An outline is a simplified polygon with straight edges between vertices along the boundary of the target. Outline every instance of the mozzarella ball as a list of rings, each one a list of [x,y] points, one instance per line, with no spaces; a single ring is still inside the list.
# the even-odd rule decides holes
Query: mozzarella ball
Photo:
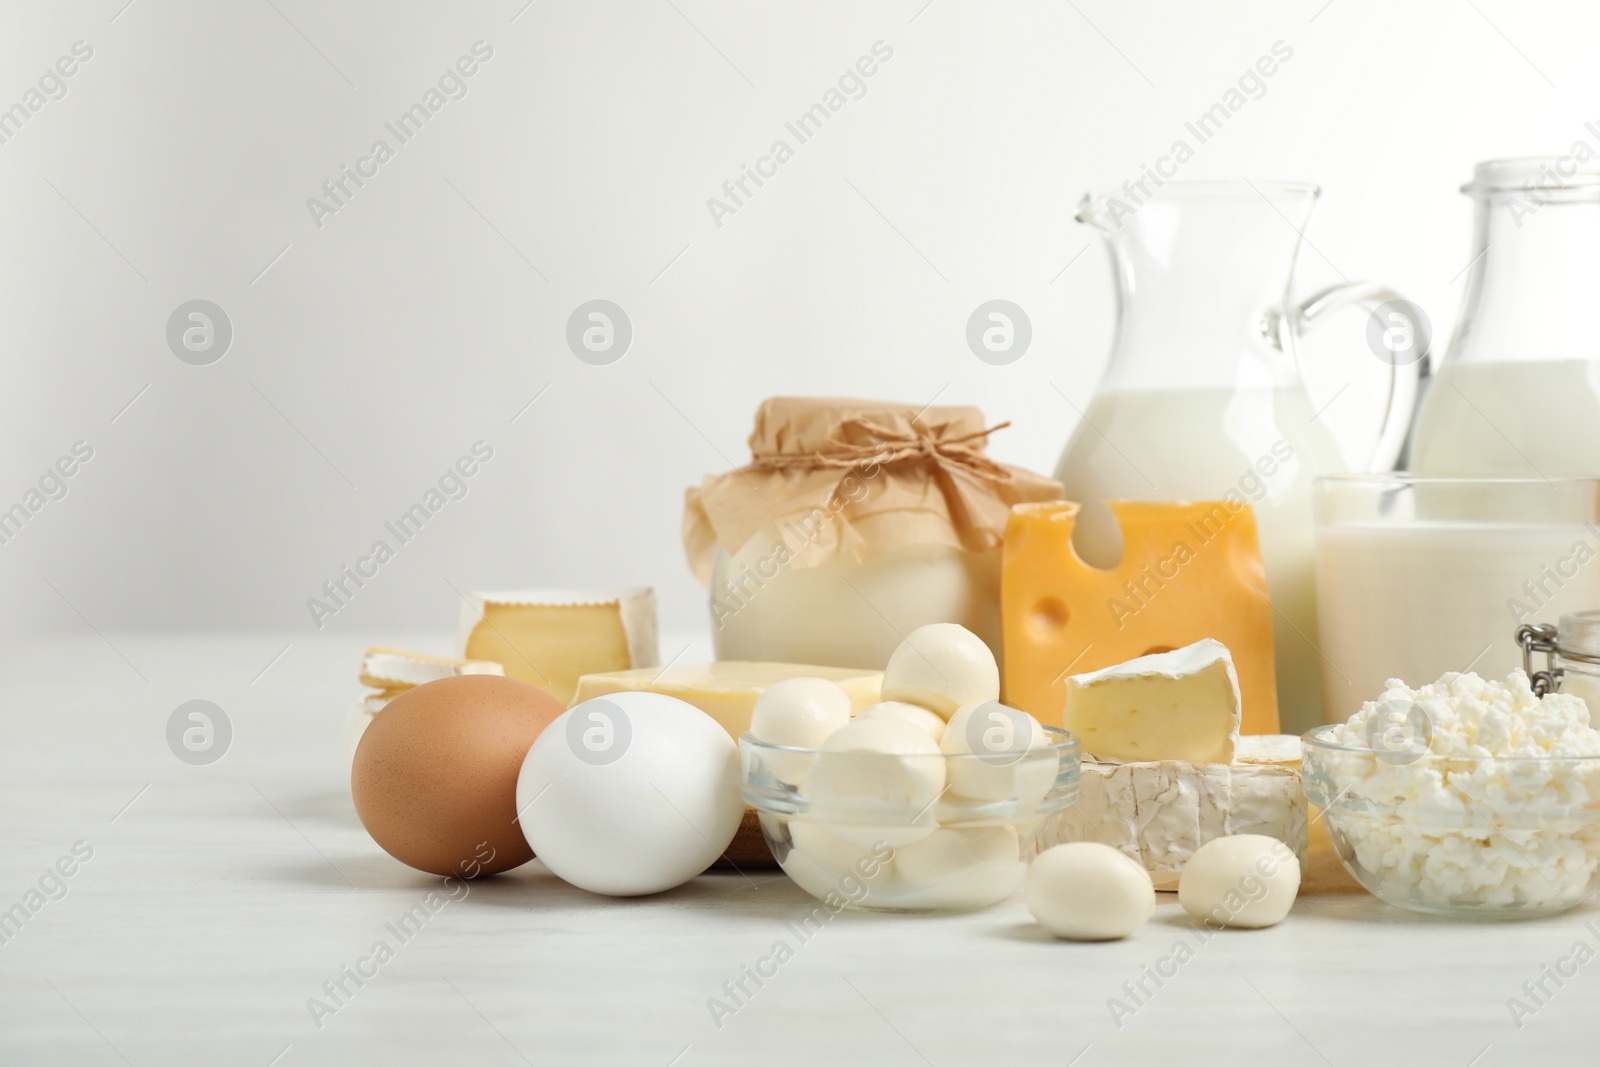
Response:
[[[921,886],[902,880],[896,899],[896,907],[907,910],[930,911],[967,911],[985,908],[1011,895],[1022,880],[1025,868],[1019,862],[1010,864],[989,863],[973,866],[942,882]]]
[[[554,720],[528,749],[515,787],[519,826],[536,855],[561,879],[591,892],[619,897],[655,893],[678,886],[704,871],[727,849],[742,821],[745,806],[739,792],[739,752],[726,731],[705,713],[677,698],[646,692],[624,692],[581,702]]]
[[[800,677],[783,680],[770,686],[759,695],[752,710],[750,734],[759,740],[771,744],[808,749],[818,749],[833,732],[849,723],[852,709],[852,699],[839,685],[825,679]],[[761,750],[761,759],[766,770],[781,781],[791,785],[800,785],[809,769],[812,757],[809,753]]]
[[[973,868],[988,864],[1020,864],[1020,842],[1017,830],[1009,826],[963,828],[940,828],[926,838],[894,851],[895,866],[904,879],[919,886],[935,885],[960,876]]]
[[[908,722],[924,730],[934,741],[939,741],[945,729],[945,720],[933,712],[918,705],[896,701],[885,701],[868,706],[856,716],[856,721],[867,721],[887,719],[895,719]]]
[[[1024,900],[1035,919],[1056,937],[1073,940],[1111,940],[1128,936],[1145,923],[1153,913],[1156,893],[1147,870],[1113,847],[1097,842],[1077,842],[1053,846],[1039,855],[1029,867],[1024,883]]]
[[[793,847],[780,865],[785,875],[807,894],[820,900],[826,900],[831,895],[841,895],[838,881],[839,875],[812,857],[809,853]]]
[[[1030,808],[1042,800],[1055,780],[1059,758],[1052,751],[1028,751],[1045,749],[1050,742],[1041,725],[1027,713],[992,701],[960,708],[948,721],[940,743],[940,750],[947,755],[967,757],[949,760],[950,793],[955,796],[984,801],[1005,801],[1015,799],[1020,807]]]
[[[945,787],[945,767],[937,745],[922,729],[897,719],[854,721],[834,732],[822,746],[800,790],[809,803],[809,816],[834,834],[868,850],[882,842],[894,849],[930,834],[935,826],[933,805]]]
[[[795,816],[788,823],[792,846],[784,868],[799,854],[817,870],[825,872],[832,889],[842,895],[860,894],[862,884],[870,889],[887,883],[891,875],[894,850],[881,840],[866,848],[838,835],[811,819]]]
[[[947,720],[962,706],[1000,698],[1000,684],[998,667],[993,653],[981,639],[960,625],[951,623],[935,623],[917,628],[906,637],[891,656],[885,671],[881,694],[884,701],[902,701],[928,708]]]
[[[940,828],[930,837],[895,851],[896,889],[900,906],[922,910],[970,910],[985,907],[1012,894],[1022,881],[1026,869],[1020,858],[1020,841],[1013,827]],[[909,857],[910,867],[901,867],[901,861]]]
[[[1179,875],[1178,900],[1188,914],[1212,927],[1264,928],[1277,924],[1287,916],[1299,891],[1301,872],[1298,859],[1285,843],[1267,835],[1243,834],[1212,839],[1194,852]]]

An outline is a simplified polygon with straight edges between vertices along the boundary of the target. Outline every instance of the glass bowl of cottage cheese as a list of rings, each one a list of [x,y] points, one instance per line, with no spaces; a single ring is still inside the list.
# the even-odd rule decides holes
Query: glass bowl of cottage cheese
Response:
[[[1580,903],[1594,889],[1600,862],[1600,731],[1592,727],[1586,702],[1571,694],[1535,695],[1524,672],[1514,670],[1502,684],[1470,673],[1450,673],[1416,690],[1393,678],[1380,698],[1367,702],[1348,722],[1313,729],[1303,737],[1303,784],[1308,801],[1321,809],[1327,832],[1345,868],[1371,893],[1398,907],[1434,914],[1500,918],[1536,917],[1562,912]]]

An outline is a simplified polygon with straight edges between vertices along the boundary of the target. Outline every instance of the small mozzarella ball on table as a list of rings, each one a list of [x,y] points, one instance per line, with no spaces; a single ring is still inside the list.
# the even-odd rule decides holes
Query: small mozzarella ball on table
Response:
[[[959,709],[948,721],[939,746],[946,755],[965,757],[949,760],[950,793],[973,800],[1000,801],[1015,799],[1021,808],[1031,808],[1042,800],[1054,782],[1059,762],[1052,751],[1034,751],[1046,748],[1050,742],[1041,725],[1031,715],[991,700]]]
[[[870,851],[881,842],[894,849],[929,835],[936,825],[932,807],[945,787],[945,767],[937,745],[923,730],[902,720],[881,719],[854,721],[834,732],[822,746],[800,790],[809,803],[809,817],[832,833]]]
[[[1277,924],[1287,916],[1297,895],[1301,879],[1299,860],[1284,842],[1266,835],[1242,834],[1213,839],[1196,850],[1180,873],[1178,892],[1180,905],[1192,916],[1214,927],[1263,928]]]
[[[886,667],[881,692],[883,700],[912,703],[932,710],[947,720],[962,706],[998,699],[1000,691],[999,671],[994,654],[978,636],[956,623],[936,623],[917,628],[905,638],[892,655]]]
[[[808,749],[819,749],[831,734],[851,721],[852,702],[848,693],[835,683],[821,678],[800,677],[783,680],[770,686],[759,695],[752,709],[750,734],[757,739],[769,744]],[[764,768],[779,780],[791,785],[800,785],[809,769],[812,757],[809,753],[762,750],[761,757]]]
[[[922,706],[899,701],[884,701],[869,706],[856,715],[856,721],[867,721],[895,719],[911,723],[927,732],[933,740],[938,741],[942,738],[946,724],[943,718]]]
[[[1035,919],[1056,937],[1073,940],[1110,940],[1126,937],[1145,923],[1154,912],[1155,890],[1147,870],[1113,847],[1097,842],[1078,842],[1058,845],[1044,851],[1030,865],[1024,883],[1025,902]]]

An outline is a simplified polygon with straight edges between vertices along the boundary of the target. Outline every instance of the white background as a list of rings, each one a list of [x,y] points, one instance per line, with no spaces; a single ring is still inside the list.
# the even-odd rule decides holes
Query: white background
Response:
[[[677,0],[457,3],[93,1],[0,8],[0,108],[16,102],[78,40],[95,54],[0,152],[0,508],[15,502],[80,438],[95,456],[0,554],[1,637],[14,640],[54,630],[314,629],[306,602],[480,438],[496,458],[326,626],[367,640],[454,625],[458,588],[653,584],[668,627],[700,626],[704,609],[678,541],[683,489],[743,461],[754,406],[768,394],[815,393],[972,403],[1015,424],[992,441],[999,458],[1049,471],[1107,357],[1113,303],[1103,255],[1072,215],[1079,196],[1133,178],[1280,39],[1294,55],[1181,176],[1316,180],[1325,188],[1296,283],[1303,293],[1344,276],[1382,278],[1418,300],[1447,333],[1469,255],[1469,203],[1455,191],[1479,158],[1566,151],[1599,116],[1592,10],[1531,2],[1019,3],[740,4]],[[319,229],[305,202],[376,139],[479,39],[495,51],[455,99]],[[894,58],[720,229],[705,203],[881,39]],[[1033,348],[1010,367],[980,363],[963,341],[971,309],[996,296],[1020,303],[1034,323]],[[635,327],[631,350],[611,367],[582,364],[563,341],[569,313],[593,297],[617,301]],[[226,358],[205,368],[180,363],[164,341],[168,315],[194,297],[221,304],[236,331]],[[1358,317],[1314,349],[1319,392],[1371,371]],[[1335,402],[1332,420],[1359,423],[1360,389]]]

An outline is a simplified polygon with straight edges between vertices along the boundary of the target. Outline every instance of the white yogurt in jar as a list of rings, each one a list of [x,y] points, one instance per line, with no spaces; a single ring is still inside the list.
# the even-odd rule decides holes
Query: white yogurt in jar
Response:
[[[719,547],[713,563],[708,596],[717,659],[800,663],[882,670],[906,634],[928,623],[957,623],[978,635],[991,650],[999,649],[999,549],[973,553],[944,545],[927,544],[893,550],[860,562],[848,553],[804,569],[785,562],[788,553],[776,526],[751,539],[730,557]]]

